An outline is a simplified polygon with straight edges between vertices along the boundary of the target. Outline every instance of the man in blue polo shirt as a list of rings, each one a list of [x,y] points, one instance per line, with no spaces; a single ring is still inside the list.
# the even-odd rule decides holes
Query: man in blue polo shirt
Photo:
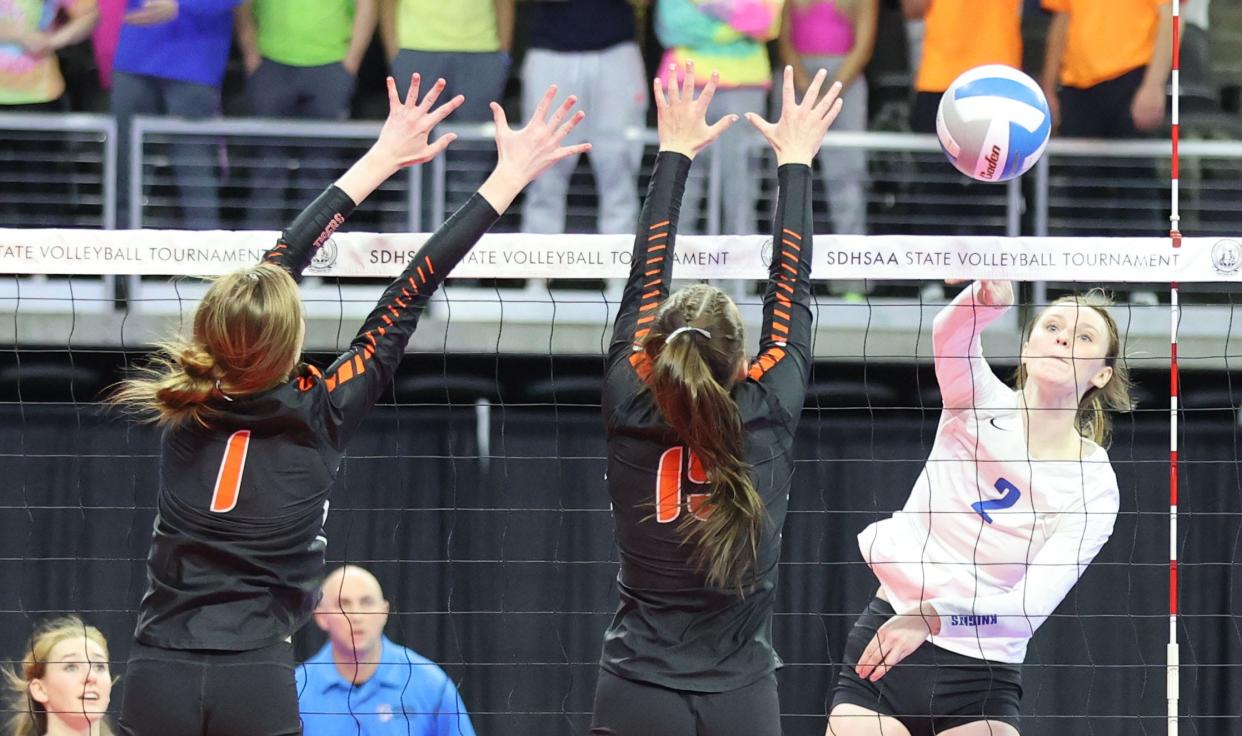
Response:
[[[382,634],[390,611],[378,580],[367,570],[349,564],[332,572],[323,582],[323,594],[314,621],[328,634],[329,642],[296,670],[300,710],[305,736],[475,736],[469,716],[452,680],[436,664],[407,648],[397,645]]]

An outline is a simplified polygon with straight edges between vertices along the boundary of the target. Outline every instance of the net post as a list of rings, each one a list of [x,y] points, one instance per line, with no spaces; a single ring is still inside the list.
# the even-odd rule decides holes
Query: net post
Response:
[[[1170,281],[1170,452],[1169,475],[1169,637],[1166,653],[1166,687],[1167,709],[1166,720],[1168,736],[1177,736],[1179,728],[1180,662],[1177,630],[1178,596],[1177,518],[1178,514],[1178,425],[1179,373],[1177,343],[1180,312],[1178,285],[1176,281]],[[1179,200],[1180,80],[1180,23],[1179,2],[1172,2],[1172,40],[1173,52],[1171,68],[1172,98],[1171,121],[1170,217],[1170,243],[1175,251],[1181,248]]]

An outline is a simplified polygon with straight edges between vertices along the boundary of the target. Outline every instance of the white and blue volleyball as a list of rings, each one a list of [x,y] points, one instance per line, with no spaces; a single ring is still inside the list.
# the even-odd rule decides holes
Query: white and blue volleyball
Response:
[[[987,182],[1005,181],[1021,175],[1033,166],[1045,150],[1051,131],[1051,117],[1045,95],[1037,83],[1023,72],[1004,65],[986,65],[971,69],[958,77],[942,96],[937,115],[937,131],[941,146],[948,158],[959,171],[972,178]]]

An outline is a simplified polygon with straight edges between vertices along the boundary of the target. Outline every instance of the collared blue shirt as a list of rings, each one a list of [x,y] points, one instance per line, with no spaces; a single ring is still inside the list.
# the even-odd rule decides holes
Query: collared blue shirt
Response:
[[[467,711],[454,683],[439,666],[411,650],[400,646],[383,637],[381,647],[380,664],[373,676],[356,687],[342,677],[333,660],[330,642],[296,669],[300,711],[305,736],[475,736]]]

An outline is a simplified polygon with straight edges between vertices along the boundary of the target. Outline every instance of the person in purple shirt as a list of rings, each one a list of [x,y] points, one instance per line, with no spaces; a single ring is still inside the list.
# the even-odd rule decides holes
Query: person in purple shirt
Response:
[[[221,87],[232,37],[234,10],[241,0],[127,0],[127,10],[114,59],[112,111],[118,122],[119,149],[119,221],[132,227],[125,204],[129,194],[129,131],[133,115],[166,115],[195,120],[217,115],[221,105]],[[216,177],[216,145],[202,142],[176,144],[172,149],[174,172],[180,192],[181,224],[188,229],[211,229],[219,226],[219,204]]]
[[[475,736],[469,715],[453,681],[437,664],[383,636],[390,609],[379,582],[366,568],[348,564],[335,570],[325,579],[315,621],[329,639],[319,651],[296,669],[300,713],[305,736]]]

